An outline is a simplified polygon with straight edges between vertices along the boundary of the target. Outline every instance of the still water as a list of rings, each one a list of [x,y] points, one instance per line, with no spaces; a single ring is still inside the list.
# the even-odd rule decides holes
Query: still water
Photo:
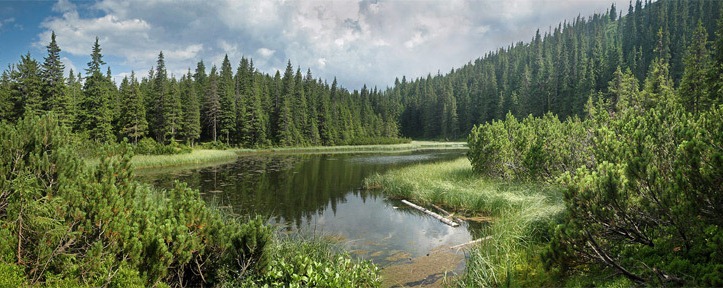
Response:
[[[199,169],[169,171],[139,176],[140,180],[165,188],[171,187],[176,180],[188,183],[190,187],[199,189],[205,200],[239,215],[263,215],[272,223],[280,226],[280,232],[331,237],[352,254],[382,266],[390,265],[429,253],[433,249],[468,242],[482,230],[479,224],[466,223],[456,228],[450,227],[431,217],[405,206],[400,201],[386,198],[380,191],[366,191],[361,188],[364,177],[413,164],[455,160],[464,156],[464,151],[448,151],[428,151],[391,154],[258,154],[242,156],[234,163]]]

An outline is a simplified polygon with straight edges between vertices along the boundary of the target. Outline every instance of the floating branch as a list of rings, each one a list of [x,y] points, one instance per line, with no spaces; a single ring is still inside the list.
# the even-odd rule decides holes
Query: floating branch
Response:
[[[438,214],[427,209],[423,207],[417,205],[406,200],[402,200],[403,203],[408,205],[418,210],[430,215],[435,218],[448,225],[455,227],[459,226],[459,224]]]

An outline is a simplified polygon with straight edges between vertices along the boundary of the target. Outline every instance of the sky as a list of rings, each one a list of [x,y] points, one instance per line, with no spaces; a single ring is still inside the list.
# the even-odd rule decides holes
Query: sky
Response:
[[[94,40],[97,36],[105,59],[117,83],[133,71],[144,77],[156,64],[159,52],[163,51],[167,71],[179,78],[203,59],[209,72],[212,65],[220,66],[224,55],[228,55],[233,67],[237,68],[242,57],[251,58],[258,71],[271,74],[285,69],[288,61],[304,72],[310,68],[313,76],[331,82],[335,76],[340,84],[350,90],[359,89],[364,86],[384,88],[392,85],[397,77],[410,79],[447,72],[482,57],[487,53],[520,41],[529,42],[539,28],[542,34],[561,22],[606,12],[614,2],[619,12],[627,10],[629,1],[615,0],[361,0],[354,1],[226,0],[197,1],[191,0],[157,0],[41,1],[0,0],[0,66],[3,70],[20,60],[20,56],[29,53],[41,63],[47,54],[46,47],[54,30],[66,71],[85,72]]]

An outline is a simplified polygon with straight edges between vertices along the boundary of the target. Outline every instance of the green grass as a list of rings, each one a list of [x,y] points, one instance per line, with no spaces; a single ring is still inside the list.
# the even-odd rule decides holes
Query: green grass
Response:
[[[511,286],[544,286],[555,285],[543,268],[539,253],[544,246],[548,225],[564,208],[560,188],[548,184],[532,183],[512,183],[482,178],[474,174],[468,160],[463,158],[454,161],[430,164],[422,164],[391,171],[383,175],[375,175],[365,180],[365,188],[382,188],[389,197],[409,199],[422,205],[436,204],[447,208],[459,214],[490,217],[492,221],[486,233],[493,238],[476,246],[470,253],[465,274],[458,279],[458,285],[468,287]]]
[[[347,253],[342,251],[330,239],[299,235],[287,235],[277,234],[274,242],[269,249],[272,261],[270,266],[261,279],[256,279],[251,283],[240,283],[252,286],[291,287],[378,287],[382,284],[378,267],[366,260],[355,260]]]
[[[260,149],[230,149],[226,150],[212,149],[195,149],[190,153],[185,154],[163,155],[136,155],[132,158],[131,162],[136,169],[141,170],[147,170],[151,168],[155,168],[176,167],[180,166],[195,167],[213,165],[235,161],[239,154],[291,153],[298,154],[306,153],[310,154],[321,153],[326,153],[330,154],[339,153],[383,153],[387,152],[392,153],[427,150],[452,150],[467,149],[466,142],[445,142],[423,141],[411,141],[410,143],[398,144],[372,145],[323,146],[307,147],[291,147]],[[96,166],[100,162],[98,156],[92,156],[85,159],[86,164],[90,166]]]
[[[237,151],[231,150],[193,150],[191,153],[170,155],[136,155],[130,160],[133,167],[137,169],[144,169],[176,166],[195,165],[203,163],[215,163],[233,161],[237,159],[238,155]]]
[[[424,141],[411,141],[410,143],[398,144],[370,145],[356,145],[334,146],[297,147],[288,147],[274,148],[255,150],[248,150],[252,153],[265,152],[296,153],[366,153],[389,152],[403,152],[425,150],[465,149],[467,149],[467,142],[446,142]]]

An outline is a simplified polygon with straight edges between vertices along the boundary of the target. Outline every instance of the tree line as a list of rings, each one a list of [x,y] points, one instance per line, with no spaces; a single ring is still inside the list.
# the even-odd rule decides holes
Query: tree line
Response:
[[[51,111],[59,117],[61,124],[98,142],[114,142],[125,138],[135,143],[146,136],[162,144],[177,141],[188,143],[218,141],[227,145],[249,147],[282,146],[333,145],[387,141],[398,137],[397,117],[400,108],[376,88],[349,91],[338,85],[335,78],[331,84],[313,77],[309,69],[304,75],[298,67],[295,71],[290,61],[282,75],[278,70],[273,76],[257,72],[251,59],[242,58],[235,72],[227,55],[218,69],[214,64],[208,72],[203,60],[197,63],[195,70],[180,76],[168,75],[163,52],[159,53],[156,66],[144,77],[138,77],[135,73],[123,78],[119,85],[112,80],[110,66],[102,73],[105,64],[98,39],[94,43],[84,76],[71,70],[67,79],[63,73],[64,67],[60,59],[60,49],[53,33],[42,64],[27,54],[22,56],[18,63],[9,66],[0,79],[0,119],[14,122],[26,115],[40,115]]]
[[[673,0],[652,2],[632,1],[625,16],[613,5],[606,12],[561,23],[542,35],[539,30],[529,43],[519,42],[492,52],[444,75],[439,73],[409,81],[404,76],[384,91],[365,87],[350,92],[333,81],[331,85],[320,79],[313,79],[310,69],[304,74],[289,63],[284,71],[271,75],[257,72],[252,59],[242,58],[235,71],[226,56],[219,69],[214,64],[208,72],[203,60],[179,78],[168,74],[163,53],[159,53],[157,65],[142,77],[133,74],[116,84],[111,80],[109,67],[102,73],[104,63],[98,41],[92,47],[91,60],[83,75],[72,72],[65,78],[57,44],[53,35],[44,62],[39,63],[28,54],[4,71],[0,80],[0,118],[13,121],[26,113],[37,114],[53,110],[68,125],[94,139],[107,142],[127,138],[133,141],[148,137],[167,144],[171,139],[188,143],[218,141],[231,145],[248,147],[273,146],[332,145],[375,142],[399,136],[432,139],[457,139],[466,136],[474,125],[504,118],[509,111],[518,118],[528,115],[541,116],[550,111],[562,119],[572,115],[582,116],[587,98],[609,97],[605,92],[617,68],[628,70],[642,83],[653,59],[660,58],[668,62],[673,86],[677,87],[682,82],[687,46],[694,41],[692,36],[699,25],[707,31],[715,31],[721,8],[720,1],[691,1]],[[715,34],[709,33],[706,41],[713,41]]]
[[[624,17],[614,4],[605,12],[587,17],[579,16],[571,21],[566,21],[541,34],[539,30],[529,43],[519,42],[486,54],[462,67],[443,74],[429,75],[412,80],[404,77],[384,93],[389,97],[399,101],[402,108],[399,120],[400,134],[412,138],[458,138],[466,136],[474,125],[504,118],[508,112],[520,119],[530,115],[539,117],[550,111],[562,120],[573,115],[582,116],[588,98],[610,98],[607,89],[618,67],[623,71],[630,70],[638,82],[643,82],[649,67],[655,59],[662,59],[669,63],[669,72],[673,86],[677,87],[683,78],[687,47],[696,40],[694,34],[700,25],[707,31],[715,31],[721,12],[721,1],[685,0],[631,1]],[[705,40],[713,41],[716,35],[710,32]],[[710,96],[719,99],[722,92],[716,92]]]

